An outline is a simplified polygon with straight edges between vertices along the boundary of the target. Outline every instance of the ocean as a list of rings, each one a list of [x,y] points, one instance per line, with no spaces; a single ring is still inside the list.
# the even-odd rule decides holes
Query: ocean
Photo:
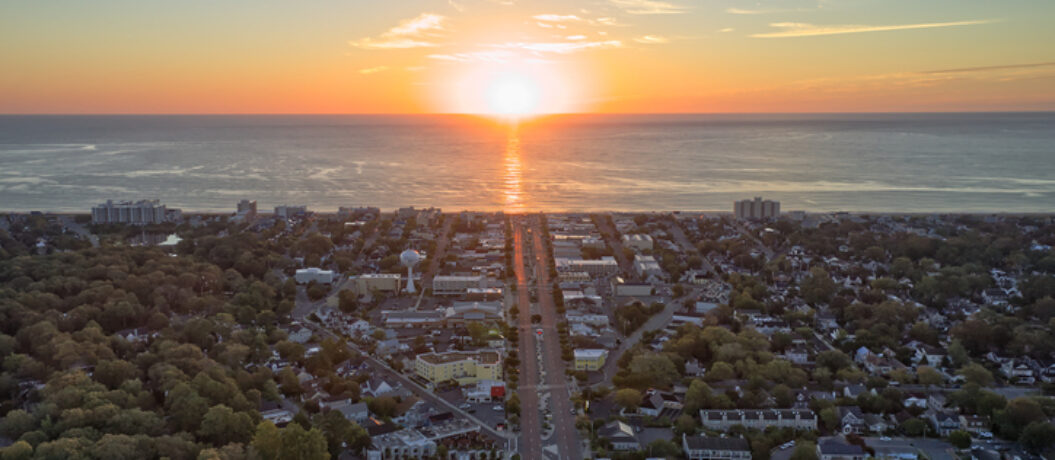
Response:
[[[376,206],[386,210],[406,206],[436,206],[446,210],[569,211],[592,210],[662,211],[730,211],[734,200],[760,196],[781,201],[782,210],[874,212],[1055,212],[1055,113],[976,113],[962,114],[683,115],[571,115],[546,117],[514,123],[461,115],[381,116],[0,116],[0,211],[87,212],[92,205],[108,200],[160,199],[169,206],[192,212],[232,212],[240,199],[257,199],[262,211],[283,204],[306,204],[314,211],[335,212],[338,206]]]

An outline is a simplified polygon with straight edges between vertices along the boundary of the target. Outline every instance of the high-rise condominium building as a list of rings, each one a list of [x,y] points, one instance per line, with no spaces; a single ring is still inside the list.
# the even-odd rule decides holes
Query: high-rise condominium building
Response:
[[[734,212],[737,219],[749,219],[753,220],[768,219],[775,219],[779,217],[780,213],[780,201],[764,200],[760,197],[756,197],[752,200],[743,200],[734,202]]]

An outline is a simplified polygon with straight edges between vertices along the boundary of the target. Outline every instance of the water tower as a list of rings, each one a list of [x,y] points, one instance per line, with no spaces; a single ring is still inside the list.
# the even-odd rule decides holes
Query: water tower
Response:
[[[420,262],[421,257],[419,253],[412,249],[407,249],[400,254],[400,260],[401,264],[407,267],[407,279],[406,292],[411,293],[415,293],[415,288],[413,278],[413,267]]]

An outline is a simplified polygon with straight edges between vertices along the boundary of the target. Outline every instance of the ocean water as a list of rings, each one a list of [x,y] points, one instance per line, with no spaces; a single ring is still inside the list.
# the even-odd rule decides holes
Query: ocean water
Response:
[[[1055,113],[983,113],[977,114],[769,115],[576,115],[549,117],[513,123],[463,116],[0,116],[0,211],[84,211],[104,200],[154,198],[187,211],[232,211],[240,198],[257,199],[262,210],[281,204],[308,204],[312,210],[332,212],[339,206],[435,206],[450,210],[730,210],[732,201],[758,195],[781,201],[783,210],[918,212],[1055,212]]]

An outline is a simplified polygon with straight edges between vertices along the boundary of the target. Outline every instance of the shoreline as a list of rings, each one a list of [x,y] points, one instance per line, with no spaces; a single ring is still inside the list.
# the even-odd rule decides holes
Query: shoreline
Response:
[[[999,216],[1014,217],[1044,217],[1055,216],[1055,210],[1049,211],[1016,212],[1004,211],[815,211],[794,210],[781,213],[781,217],[788,218],[792,214],[811,216],[851,215],[856,216]],[[456,214],[465,212],[490,214],[503,213],[512,215],[551,214],[576,215],[593,214],[633,215],[648,214],[673,214],[681,216],[699,215],[704,216],[709,215],[720,216],[733,215],[733,211],[711,210],[569,210],[559,210],[553,211],[543,210],[521,211],[487,210],[462,209],[455,211],[441,211],[440,214]],[[74,217],[79,216],[90,216],[91,212],[79,212],[32,210],[0,210],[0,215],[36,215]],[[170,209],[181,209],[182,216],[233,217],[235,212],[209,211],[187,211],[179,208]],[[314,216],[339,216],[338,212],[308,211]],[[398,208],[379,210],[383,214],[391,214],[396,212]],[[257,215],[263,217],[273,217],[274,213],[257,212]]]

